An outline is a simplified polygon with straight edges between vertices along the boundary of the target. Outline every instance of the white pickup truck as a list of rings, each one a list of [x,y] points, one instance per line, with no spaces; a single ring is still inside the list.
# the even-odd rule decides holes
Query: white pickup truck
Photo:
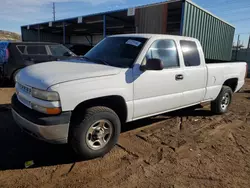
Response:
[[[191,38],[176,36],[148,34],[130,34],[111,36],[104,39],[83,57],[74,60],[57,62],[50,62],[29,66],[20,71],[16,78],[16,93],[12,98],[12,111],[15,121],[23,130],[40,139],[53,143],[69,143],[78,154],[88,159],[105,155],[117,142],[122,124],[132,121],[179,109],[202,103],[211,101],[211,110],[218,115],[226,112],[231,101],[233,92],[237,92],[243,86],[247,68],[246,63],[222,63],[206,64],[202,48],[198,40]]]

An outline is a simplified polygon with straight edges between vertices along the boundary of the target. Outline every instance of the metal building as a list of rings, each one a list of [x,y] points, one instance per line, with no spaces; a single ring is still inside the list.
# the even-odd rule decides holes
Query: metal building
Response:
[[[22,41],[46,41],[64,43],[80,43],[94,45],[108,35],[128,33],[148,33],[165,34],[180,35],[194,37],[200,40],[205,52],[205,57],[210,60],[217,60],[226,61],[231,59],[232,47],[233,40],[235,29],[233,26],[200,7],[191,1],[189,0],[173,0],[160,3],[120,10],[94,14],[50,22],[41,23],[23,26],[21,27],[22,37]]]

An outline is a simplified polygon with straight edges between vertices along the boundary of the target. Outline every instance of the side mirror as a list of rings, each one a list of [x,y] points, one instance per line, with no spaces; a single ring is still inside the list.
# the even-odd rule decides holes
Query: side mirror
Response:
[[[67,56],[68,57],[73,55],[71,53],[67,51],[67,52],[64,53],[63,56]]]
[[[159,59],[148,59],[145,65],[142,65],[141,68],[142,71],[149,70],[156,70],[154,71],[159,70],[163,70],[164,66],[161,60]]]

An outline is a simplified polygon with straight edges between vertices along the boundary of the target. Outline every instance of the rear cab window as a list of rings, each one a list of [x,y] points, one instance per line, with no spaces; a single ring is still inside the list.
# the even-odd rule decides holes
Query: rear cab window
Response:
[[[180,44],[182,50],[184,61],[184,63],[186,67],[195,66],[200,66],[200,56],[196,42],[192,41],[182,40],[181,39]]]

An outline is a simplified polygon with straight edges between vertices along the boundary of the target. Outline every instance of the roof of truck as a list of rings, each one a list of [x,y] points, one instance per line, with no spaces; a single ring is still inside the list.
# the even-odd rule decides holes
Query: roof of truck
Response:
[[[169,36],[169,37],[178,39],[187,40],[194,40],[195,38],[188,37],[182,36],[173,35],[159,34],[138,34],[134,33],[136,34],[121,34],[109,36],[112,37],[135,37],[144,38],[148,38],[157,37],[157,38],[161,37],[165,37]]]

